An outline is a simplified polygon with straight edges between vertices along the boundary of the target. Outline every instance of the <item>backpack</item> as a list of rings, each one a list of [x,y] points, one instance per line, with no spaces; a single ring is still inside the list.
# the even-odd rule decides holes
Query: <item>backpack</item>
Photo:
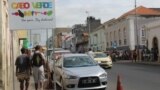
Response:
[[[42,53],[34,53],[32,59],[32,66],[41,67],[39,66],[44,65],[44,60],[41,54]]]

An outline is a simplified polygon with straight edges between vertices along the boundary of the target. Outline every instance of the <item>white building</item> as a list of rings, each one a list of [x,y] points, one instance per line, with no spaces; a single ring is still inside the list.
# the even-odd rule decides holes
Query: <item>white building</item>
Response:
[[[137,7],[136,10],[137,15],[135,17],[135,9],[128,12],[122,15],[122,16],[117,19],[113,20],[109,23],[107,24],[106,33],[106,42],[107,50],[117,49],[120,50],[133,50],[138,46],[140,48],[142,48],[144,46],[144,42],[141,42],[141,38],[144,36],[141,36],[141,31],[142,27],[141,26],[146,23],[149,22],[156,21],[154,20],[160,19],[160,11],[153,8],[148,8],[141,6],[139,7]]]
[[[157,49],[159,51],[158,58],[159,56],[158,60],[160,61],[160,20],[156,20],[158,21],[151,22],[143,25],[142,28],[143,28],[142,31],[142,36],[144,36],[144,39],[142,39],[142,42],[145,41],[145,44],[148,48],[150,50],[153,48]]]
[[[100,26],[92,32],[91,31],[90,37],[91,35],[91,46],[94,51],[106,51],[106,40],[107,42],[106,37],[106,29],[108,26],[108,22],[111,22],[109,21],[106,22]]]

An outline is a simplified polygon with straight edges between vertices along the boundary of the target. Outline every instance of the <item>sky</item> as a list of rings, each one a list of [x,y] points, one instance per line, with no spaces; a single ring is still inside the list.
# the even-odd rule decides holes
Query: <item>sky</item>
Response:
[[[132,10],[130,9],[134,9],[135,5],[135,0],[55,0],[56,19],[56,27],[71,27],[75,24],[85,24],[86,17],[89,16],[93,16],[97,19],[101,19],[102,24],[103,23],[113,18],[117,18],[126,12]],[[160,0],[137,0],[137,6],[144,6],[150,8],[160,8]],[[87,10],[88,14],[86,12]]]

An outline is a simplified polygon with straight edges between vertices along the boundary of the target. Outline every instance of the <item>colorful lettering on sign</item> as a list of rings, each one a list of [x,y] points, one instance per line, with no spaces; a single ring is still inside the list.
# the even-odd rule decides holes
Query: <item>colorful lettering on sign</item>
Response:
[[[13,14],[11,15],[19,16],[23,18],[23,17],[28,16],[36,16],[40,15],[51,16],[53,12],[51,11],[53,10],[40,12],[34,11],[27,11],[21,12],[23,11],[18,10],[18,12],[11,13]]]
[[[32,2],[32,7],[35,9],[50,8],[52,8],[52,2]],[[29,9],[31,6],[29,2],[13,2],[11,5],[12,8],[15,9]]]
[[[17,3],[15,2],[11,4],[11,7],[14,9],[29,9],[30,7],[30,3],[26,2],[19,2]]]
[[[34,8],[40,9],[43,8],[52,8],[52,2],[32,2],[33,9]]]

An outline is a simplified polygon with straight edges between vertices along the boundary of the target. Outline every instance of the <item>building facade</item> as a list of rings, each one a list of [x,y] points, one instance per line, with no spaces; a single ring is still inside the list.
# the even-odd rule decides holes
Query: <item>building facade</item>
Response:
[[[142,25],[142,29],[143,27],[142,32],[142,36],[144,36],[141,40],[142,43],[143,41],[145,45],[151,52],[152,49],[157,50],[158,50],[157,55],[158,53],[158,59],[154,61],[160,61],[160,33],[159,35],[160,31],[160,20],[158,20],[156,21],[150,22],[146,24]]]
[[[144,43],[140,41],[143,36],[141,36],[141,31],[142,27],[141,26],[146,23],[148,22],[157,21],[155,20],[160,19],[160,12],[157,10],[152,9],[141,6],[136,8],[137,13],[135,16],[135,9],[128,12],[124,14],[117,19],[114,20],[108,24],[107,23],[106,34],[106,44],[107,48],[105,49],[110,50],[116,49],[121,50],[134,50],[136,48],[140,48],[140,49],[144,47]]]
[[[103,24],[100,26],[94,31],[90,34],[91,38],[91,47],[93,51],[105,51],[106,49],[106,38],[105,29],[105,25]]]
[[[69,48],[71,43],[71,41],[68,41],[64,38],[67,38],[68,35],[71,35],[72,29],[70,28],[64,27],[60,27],[62,28],[55,28],[54,39],[54,44],[55,48]]]
[[[77,24],[73,26],[72,29],[72,33],[75,37],[72,39],[73,45],[75,51],[73,52],[84,52],[85,50],[86,48],[87,50],[88,44],[88,32],[86,26],[87,25],[81,24]]]
[[[0,13],[1,11],[0,18],[0,42],[1,40],[0,45],[0,90],[12,90],[14,86],[13,84],[14,78],[13,74],[15,74],[14,71],[14,61],[16,57],[19,53],[19,47],[18,40],[18,36],[16,31],[12,31],[12,33],[9,29],[9,22],[8,7],[8,3],[7,1],[9,0],[1,0],[0,3]]]
[[[96,19],[95,17],[89,16],[88,18],[87,16],[86,23],[84,24],[77,24],[73,26],[72,31],[73,35],[75,35],[75,38],[71,39],[73,40],[73,44],[75,47],[76,52],[82,52],[82,53],[87,51],[89,47],[90,48],[92,47],[91,44],[91,33],[95,31],[97,27],[98,27],[102,24],[101,23],[100,19]]]

